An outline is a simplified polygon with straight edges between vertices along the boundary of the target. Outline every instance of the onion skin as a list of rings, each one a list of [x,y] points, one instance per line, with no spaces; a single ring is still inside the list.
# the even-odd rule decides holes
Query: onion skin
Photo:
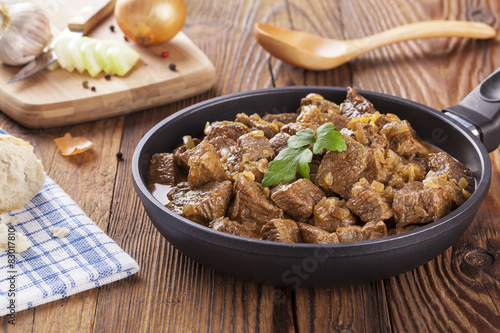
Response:
[[[114,15],[118,25],[127,38],[131,39],[138,44],[142,46],[148,46],[168,41],[181,31],[184,25],[187,12],[184,0],[117,0],[115,7]]]

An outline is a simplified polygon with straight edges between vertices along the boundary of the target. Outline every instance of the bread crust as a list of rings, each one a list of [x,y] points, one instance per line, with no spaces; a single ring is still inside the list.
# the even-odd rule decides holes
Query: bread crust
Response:
[[[0,214],[12,210],[20,209],[42,190],[45,179],[45,175],[42,163],[36,156],[33,151],[33,147],[27,142],[21,139],[8,135],[0,134]]]

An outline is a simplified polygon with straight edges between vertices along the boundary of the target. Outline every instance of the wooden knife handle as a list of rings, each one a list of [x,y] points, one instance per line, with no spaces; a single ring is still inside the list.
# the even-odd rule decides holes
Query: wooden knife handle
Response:
[[[81,6],[77,15],[71,18],[68,24],[68,28],[72,31],[84,32],[85,33],[89,31],[112,12],[114,8],[116,0],[87,0],[80,2],[76,2]]]

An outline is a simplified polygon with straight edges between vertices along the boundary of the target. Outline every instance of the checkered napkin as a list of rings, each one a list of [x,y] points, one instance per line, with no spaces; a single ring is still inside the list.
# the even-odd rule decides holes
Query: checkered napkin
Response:
[[[132,275],[139,270],[138,264],[98,227],[64,191],[52,180],[48,176],[41,192],[21,209],[2,214],[0,219],[19,221],[12,228],[25,235],[33,245],[25,251],[14,255],[15,262],[7,251],[0,250],[0,317],[11,313],[14,306],[16,312],[30,308],[113,282]],[[63,238],[56,238],[49,229],[51,227],[67,227],[70,231],[69,235]],[[5,134],[0,128],[0,133]]]

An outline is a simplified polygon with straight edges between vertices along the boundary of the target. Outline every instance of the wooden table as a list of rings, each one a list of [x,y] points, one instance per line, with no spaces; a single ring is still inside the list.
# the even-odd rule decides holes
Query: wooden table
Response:
[[[188,0],[188,17],[184,31],[208,56],[216,67],[217,81],[213,89],[201,95],[175,103],[129,115],[61,128],[34,130],[22,127],[1,114],[0,127],[32,143],[47,172],[82,208],[96,223],[139,263],[141,271],[133,277],[28,310],[17,313],[15,327],[0,319],[3,328],[10,332],[50,331],[85,332],[195,331],[276,332],[336,331],[343,332],[492,332],[500,330],[500,150],[491,153],[493,172],[491,189],[473,223],[456,244],[434,260],[414,270],[380,282],[346,288],[293,290],[252,283],[216,273],[187,258],[166,242],[151,224],[133,188],[131,172],[131,159],[136,144],[151,127],[165,117],[185,107],[210,98],[236,92],[276,86],[309,85],[346,86],[386,93],[410,99],[439,109],[456,104],[483,79],[500,65],[499,39],[484,41],[449,38],[413,41],[385,47],[370,53],[334,70],[313,72],[295,68],[271,57],[255,41],[252,31],[253,23],[262,21],[341,39],[360,37],[407,23],[432,19],[454,19],[483,21],[499,29],[500,3],[495,0],[469,1],[440,0],[416,1],[393,0],[379,1],[357,0],[246,0],[208,1]],[[96,144],[92,151],[70,158],[61,156],[52,140],[67,133],[85,135]],[[123,153],[123,160],[117,159],[117,152]]]

